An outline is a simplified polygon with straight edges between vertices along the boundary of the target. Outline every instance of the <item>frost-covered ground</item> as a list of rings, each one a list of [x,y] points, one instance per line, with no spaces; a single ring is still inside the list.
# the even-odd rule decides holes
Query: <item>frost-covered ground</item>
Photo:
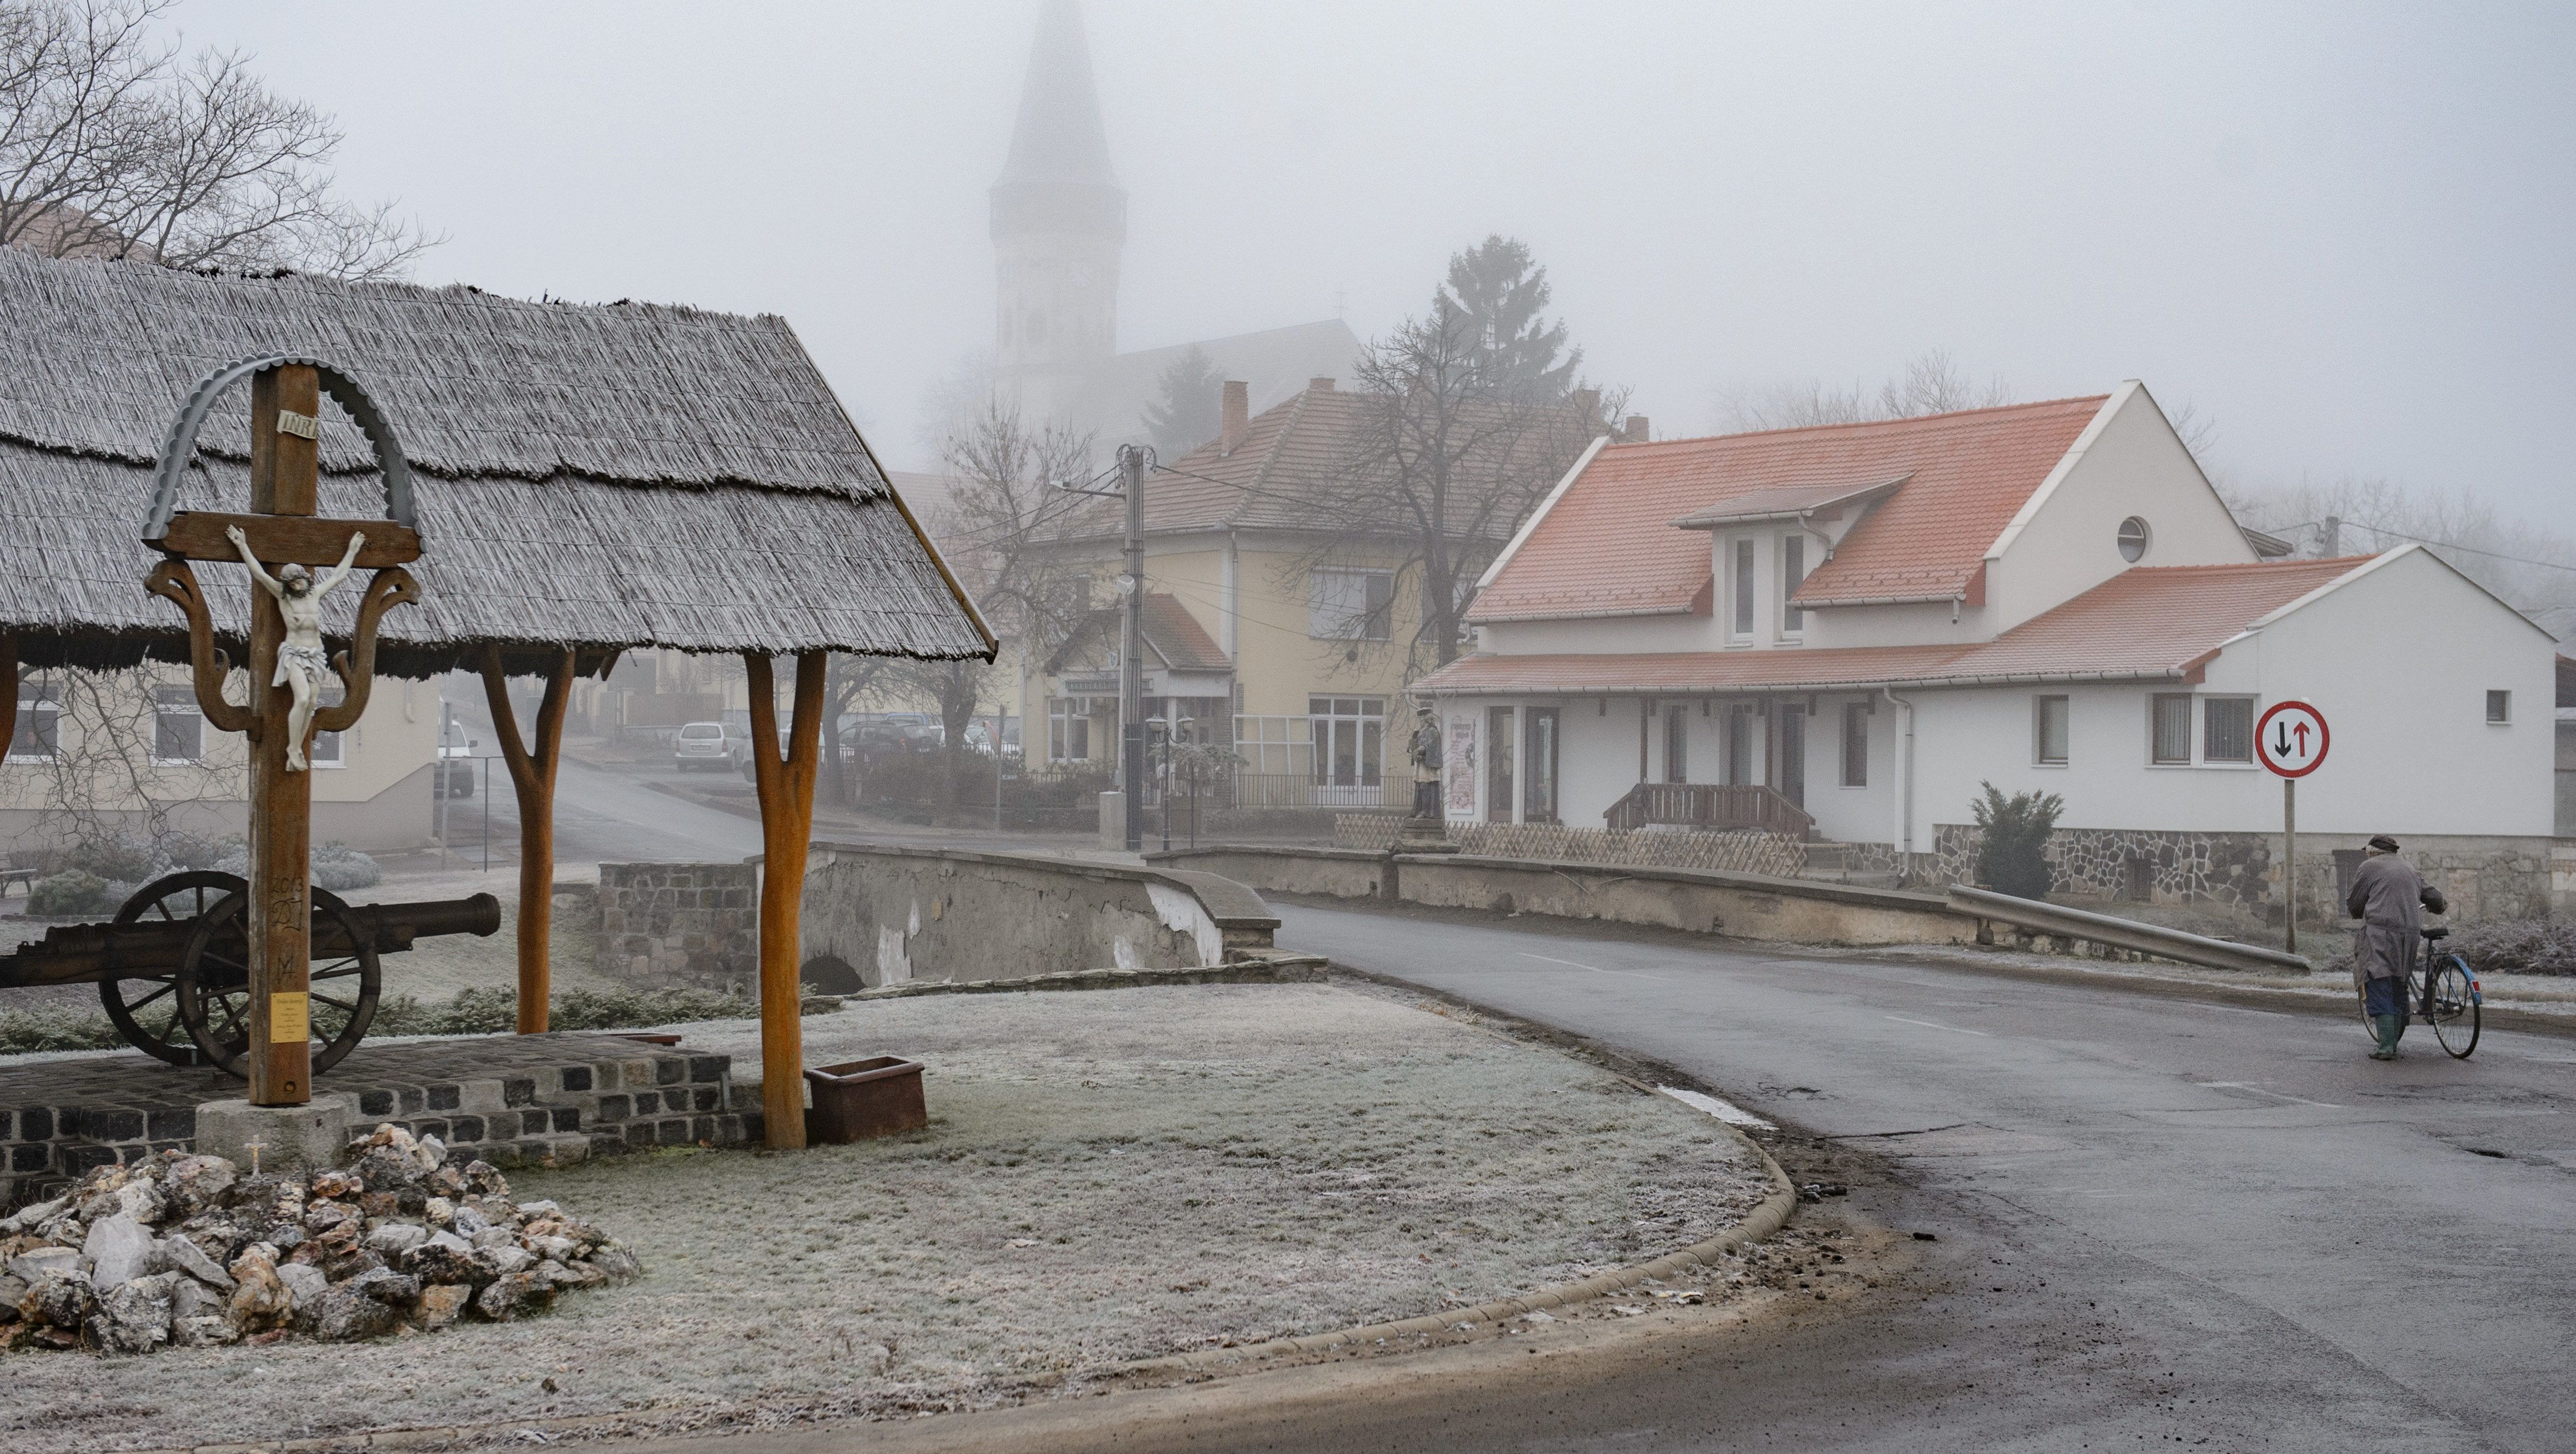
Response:
[[[781,1156],[672,1151],[511,1178],[517,1196],[558,1198],[635,1249],[647,1275],[625,1289],[568,1295],[551,1316],[374,1344],[164,1352],[144,1359],[15,1354],[0,1365],[0,1446],[32,1454],[660,1408],[663,1427],[995,1403],[1029,1380],[1188,1349],[1416,1315],[1572,1279],[1702,1241],[1742,1218],[1764,1193],[1763,1172],[1710,1118],[1588,1066],[1386,991],[1323,985],[1215,986],[878,1000],[805,1020],[809,1064],[893,1051],[924,1060],[933,1126],[915,1138]],[[719,1023],[681,1027],[690,1048],[725,1049],[750,1074],[757,1027]]]

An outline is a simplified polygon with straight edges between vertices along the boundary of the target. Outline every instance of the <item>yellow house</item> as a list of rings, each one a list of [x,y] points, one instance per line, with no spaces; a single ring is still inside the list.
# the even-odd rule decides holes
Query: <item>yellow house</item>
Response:
[[[1239,807],[1404,806],[1412,795],[1406,683],[1435,663],[1425,657],[1414,541],[1345,528],[1328,502],[1373,400],[1318,377],[1287,402],[1251,417],[1244,383],[1226,384],[1221,437],[1147,473],[1143,493],[1146,711],[1149,721],[1183,724],[1177,734],[1233,753]],[[1071,515],[1047,547],[1058,563],[1085,575],[1093,610],[1029,679],[1029,761],[1111,768],[1116,756],[1124,505],[1106,500]]]

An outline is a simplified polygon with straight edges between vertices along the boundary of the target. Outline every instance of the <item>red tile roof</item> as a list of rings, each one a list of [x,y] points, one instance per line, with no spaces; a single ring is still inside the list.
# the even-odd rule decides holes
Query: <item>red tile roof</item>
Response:
[[[1671,522],[1754,494],[1769,499],[1818,485],[1856,487],[1906,476],[1904,485],[1859,523],[1797,593],[1802,601],[1962,594],[1991,544],[2066,453],[2109,396],[2095,396],[1910,419],[1608,446],[1569,488],[1471,608],[1471,621],[1686,612],[1712,579],[1710,540]]]
[[[1459,659],[1415,684],[1422,693],[1711,692],[1818,689],[1879,685],[1965,685],[1999,681],[2187,679],[2218,647],[2256,621],[2357,569],[2371,557],[2132,569],[1989,642],[1978,644],[1626,654],[1480,654]]]
[[[1176,596],[1148,591],[1144,598],[1140,621],[1146,643],[1175,671],[1223,672],[1232,670],[1232,663],[1215,640]]]

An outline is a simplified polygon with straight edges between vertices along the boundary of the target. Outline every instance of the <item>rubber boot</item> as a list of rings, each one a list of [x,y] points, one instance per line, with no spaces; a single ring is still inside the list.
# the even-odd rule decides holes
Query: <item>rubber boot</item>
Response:
[[[2399,1017],[2392,1015],[2380,1015],[2371,1017],[2378,1044],[2371,1057],[2378,1060],[2392,1060],[2398,1057],[2398,1045],[2401,1023]]]

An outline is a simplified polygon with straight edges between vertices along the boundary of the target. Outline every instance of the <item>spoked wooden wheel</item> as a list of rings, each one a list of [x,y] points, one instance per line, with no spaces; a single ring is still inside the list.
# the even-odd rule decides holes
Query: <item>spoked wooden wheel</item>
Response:
[[[177,990],[180,976],[176,963],[165,971],[132,973],[98,982],[104,1013],[130,1044],[163,1061],[184,1067],[205,1064],[183,1026]],[[193,870],[167,875],[141,888],[121,906],[113,922],[118,925],[185,924],[198,919],[225,897],[242,893],[247,886],[240,876],[207,870]]]
[[[2442,956],[2432,970],[2428,1017],[2440,1044],[2454,1058],[2465,1059],[2473,1052],[2480,1033],[2480,1007],[2464,964],[2455,956]]]
[[[246,1076],[250,1026],[250,970],[246,926],[246,893],[225,897],[200,918],[184,953],[178,980],[179,1018],[204,1059],[237,1076]],[[315,947],[309,974],[311,1069],[316,1076],[332,1067],[360,1042],[375,1011],[380,993],[379,960],[373,943],[360,934],[343,901],[326,890],[314,888],[311,937]]]

